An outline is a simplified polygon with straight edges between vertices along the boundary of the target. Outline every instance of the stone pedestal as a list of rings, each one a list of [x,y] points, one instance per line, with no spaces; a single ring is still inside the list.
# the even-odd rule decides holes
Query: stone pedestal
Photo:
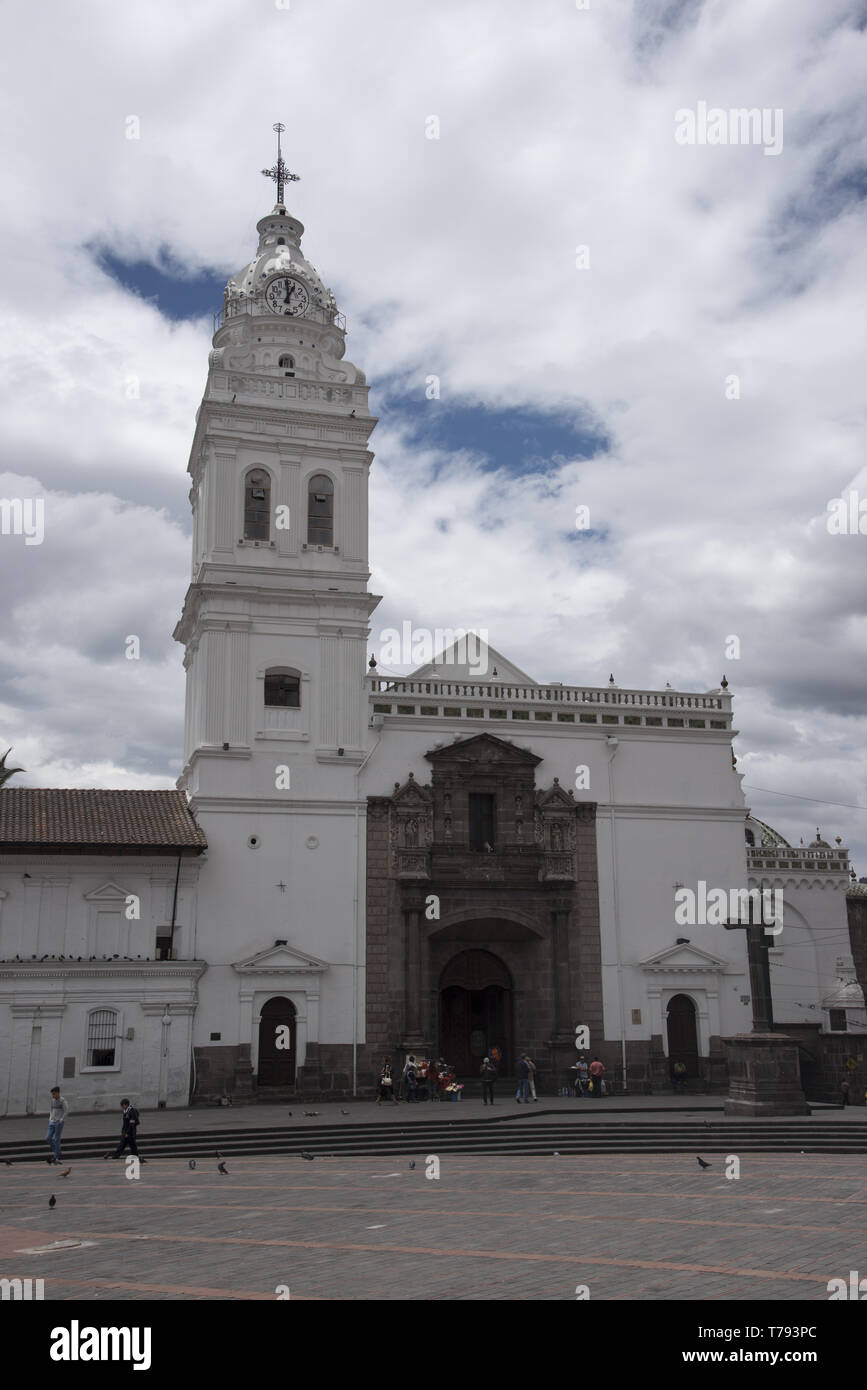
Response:
[[[810,1114],[801,1085],[798,1044],[782,1033],[751,1033],[724,1039],[729,1076],[729,1094],[724,1106],[727,1115],[766,1117]]]

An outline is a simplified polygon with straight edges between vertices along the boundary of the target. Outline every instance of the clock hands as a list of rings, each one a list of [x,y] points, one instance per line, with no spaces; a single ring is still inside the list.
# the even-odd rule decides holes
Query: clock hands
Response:
[[[298,283],[284,279],[276,279],[271,285],[267,292],[266,297],[268,303],[275,312],[279,312],[279,306],[282,302],[284,313],[291,314],[304,313],[308,302],[308,296],[304,287]],[[278,296],[281,287],[283,291],[282,301]]]

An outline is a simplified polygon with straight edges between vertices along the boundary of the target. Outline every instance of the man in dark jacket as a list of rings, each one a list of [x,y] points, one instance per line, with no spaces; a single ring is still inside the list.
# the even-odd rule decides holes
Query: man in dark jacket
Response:
[[[517,1085],[516,1100],[519,1104],[522,1098],[527,1103],[529,1103],[529,1067],[525,1056],[523,1054],[519,1059],[516,1065],[516,1073]]]
[[[113,1154],[107,1154],[103,1157],[119,1158],[128,1144],[132,1155],[138,1155],[137,1142],[137,1126],[139,1122],[139,1115],[135,1107],[130,1104],[129,1098],[125,1098],[120,1102],[123,1114],[121,1139],[117,1148]]]
[[[497,1073],[495,1068],[489,1057],[485,1057],[482,1064],[480,1071],[482,1086],[483,1103],[487,1105],[489,1101],[492,1106],[494,1103],[494,1083]]]

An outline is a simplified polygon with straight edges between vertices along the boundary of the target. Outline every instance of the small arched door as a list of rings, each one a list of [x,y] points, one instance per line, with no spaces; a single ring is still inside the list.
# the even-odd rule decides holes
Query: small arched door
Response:
[[[685,994],[677,994],[669,1001],[667,1013],[667,1026],[669,1063],[672,1068],[676,1062],[686,1063],[686,1075],[695,1076],[698,1072],[698,1046],[696,1008],[693,1000]]]
[[[274,997],[267,1001],[261,1011],[259,1027],[258,1066],[257,1080],[259,1087],[276,1086],[290,1086],[294,1084],[296,1071],[296,1011],[291,1001],[284,997]]]

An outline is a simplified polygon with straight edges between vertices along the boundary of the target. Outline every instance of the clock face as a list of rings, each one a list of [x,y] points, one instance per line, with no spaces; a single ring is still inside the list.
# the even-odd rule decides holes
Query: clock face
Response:
[[[265,300],[270,310],[275,313],[295,316],[304,314],[309,306],[310,298],[307,289],[299,280],[286,276],[277,276],[269,282],[265,291]]]

